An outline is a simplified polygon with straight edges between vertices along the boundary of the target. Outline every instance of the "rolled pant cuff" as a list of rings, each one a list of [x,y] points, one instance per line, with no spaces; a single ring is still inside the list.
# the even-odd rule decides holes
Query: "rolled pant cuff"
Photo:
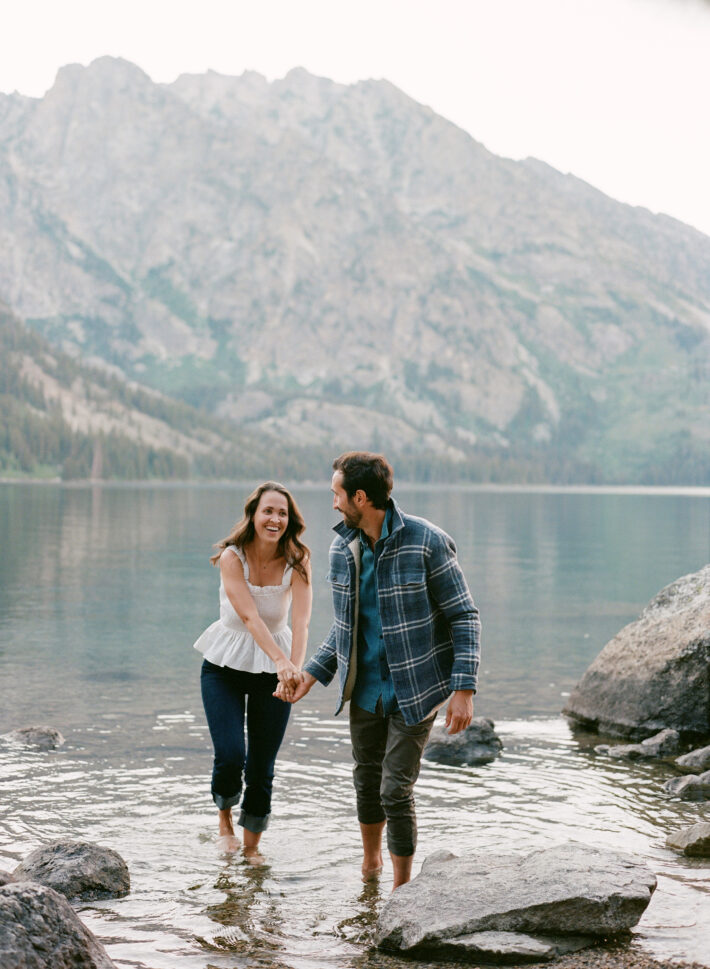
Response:
[[[268,827],[270,814],[261,817],[249,815],[242,808],[237,823],[252,833],[261,833]]]
[[[416,847],[410,842],[407,844],[397,844],[393,842],[388,837],[388,849],[392,855],[403,857],[409,857],[415,854]]]
[[[241,792],[231,797],[226,797],[212,791],[213,801],[220,810],[226,810],[236,805],[240,800],[241,796]]]

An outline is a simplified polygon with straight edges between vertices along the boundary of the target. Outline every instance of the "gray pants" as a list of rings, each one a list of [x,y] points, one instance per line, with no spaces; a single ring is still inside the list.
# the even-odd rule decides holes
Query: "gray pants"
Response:
[[[421,757],[435,719],[435,713],[420,723],[408,726],[399,712],[386,716],[364,710],[350,702],[350,729],[354,763],[353,777],[356,792],[358,821],[363,824],[375,824],[387,820],[387,842],[390,852],[399,856],[411,856],[415,852],[417,836],[413,788],[419,774]]]

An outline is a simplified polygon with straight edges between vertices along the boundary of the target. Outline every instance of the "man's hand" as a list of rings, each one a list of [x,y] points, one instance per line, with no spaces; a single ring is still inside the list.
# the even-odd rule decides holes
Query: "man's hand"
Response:
[[[460,732],[467,728],[471,723],[473,718],[473,690],[459,690],[454,692],[447,707],[445,725],[448,729],[448,733],[452,735]]]
[[[273,696],[286,702],[294,703],[297,702],[305,696],[316,681],[315,677],[308,673],[301,671],[301,679],[290,691],[283,690],[284,684],[280,683],[273,695]]]

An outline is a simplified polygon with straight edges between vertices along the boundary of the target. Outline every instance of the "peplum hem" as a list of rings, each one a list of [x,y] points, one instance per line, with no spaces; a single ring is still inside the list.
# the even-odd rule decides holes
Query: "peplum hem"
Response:
[[[232,668],[254,673],[276,673],[275,664],[256,643],[249,632],[231,629],[221,620],[217,620],[204,631],[194,644],[194,648],[203,655],[206,660],[214,665]],[[285,625],[281,630],[272,633],[275,643],[284,653],[290,659],[292,636],[291,629]]]

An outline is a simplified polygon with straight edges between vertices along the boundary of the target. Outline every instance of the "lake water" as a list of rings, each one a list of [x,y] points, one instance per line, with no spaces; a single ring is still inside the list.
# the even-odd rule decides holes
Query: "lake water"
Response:
[[[199,657],[190,644],[217,615],[218,572],[207,563],[212,544],[240,516],[244,487],[70,487],[0,484],[0,733],[37,721],[60,728],[68,742],[58,751],[39,754],[0,745],[0,868],[12,869],[33,847],[60,837],[100,842],[121,852],[131,870],[132,892],[125,898],[82,906],[81,917],[102,940],[117,965],[169,969],[260,967],[275,969],[366,969],[373,922],[392,885],[387,870],[379,887],[364,888],[358,878],[359,854],[346,719],[334,717],[335,688],[315,687],[293,714],[277,768],[273,822],[264,839],[265,866],[254,868],[220,851],[209,787],[211,750],[199,693]],[[424,763],[417,791],[420,834],[418,861],[436,849],[522,851],[570,840],[634,851],[659,875],[659,887],[631,943],[660,958],[697,960],[710,967],[710,867],[664,849],[667,832],[710,816],[710,806],[675,802],[661,791],[671,767],[616,763],[592,754],[593,739],[573,735],[559,713],[567,694],[606,641],[664,585],[710,561],[710,493],[605,493],[401,488],[395,494],[405,509],[437,522],[453,535],[483,622],[483,662],[475,713],[492,717],[505,746],[501,759],[483,768],[453,768]],[[313,649],[329,630],[330,604],[325,578],[333,514],[326,485],[296,488],[314,558]]]

